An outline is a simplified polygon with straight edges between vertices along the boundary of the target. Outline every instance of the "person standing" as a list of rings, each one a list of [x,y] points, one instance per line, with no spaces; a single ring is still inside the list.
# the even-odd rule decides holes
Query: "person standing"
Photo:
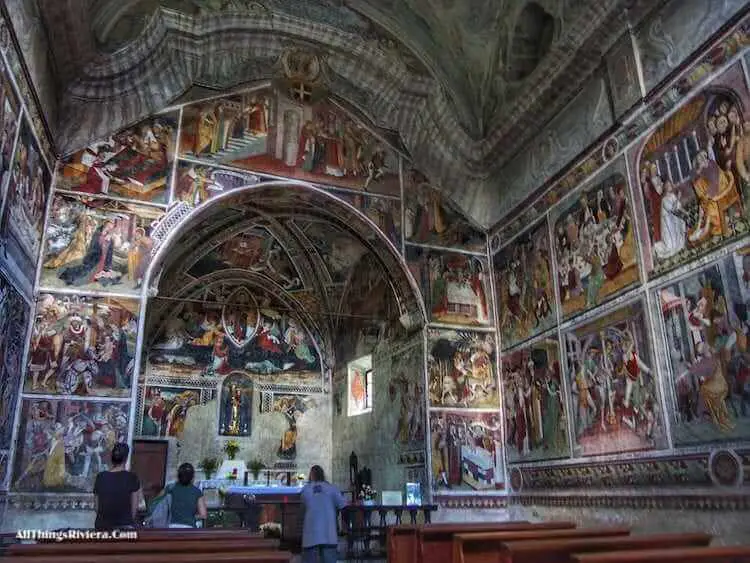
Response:
[[[115,529],[130,528],[135,528],[135,519],[141,495],[141,485],[138,476],[125,468],[129,453],[129,446],[124,443],[119,443],[114,446],[111,456],[112,464],[111,469],[98,473],[96,477],[94,487],[96,514],[95,529],[99,531],[110,531]]]
[[[309,483],[302,489],[301,498],[304,512],[302,545],[303,551],[302,563],[336,563],[338,542],[337,527],[337,512],[346,506],[346,502],[339,489],[326,481],[323,469],[315,464],[310,470]]]

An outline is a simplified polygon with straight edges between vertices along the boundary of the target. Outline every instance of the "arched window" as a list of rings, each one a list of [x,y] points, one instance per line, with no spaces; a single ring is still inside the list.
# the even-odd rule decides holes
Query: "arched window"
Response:
[[[549,51],[553,40],[555,24],[554,18],[536,3],[532,2],[526,5],[521,12],[514,28],[508,60],[508,78],[513,81],[521,80],[530,75],[542,59]]]

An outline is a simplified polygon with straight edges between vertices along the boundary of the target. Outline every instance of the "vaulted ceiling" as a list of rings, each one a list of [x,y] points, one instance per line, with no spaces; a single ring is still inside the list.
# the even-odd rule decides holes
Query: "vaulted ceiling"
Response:
[[[58,150],[64,154],[177,101],[273,79],[279,75],[281,54],[291,47],[307,49],[320,57],[327,90],[378,127],[397,132],[411,159],[469,216],[485,227],[490,219],[487,208],[502,205],[503,179],[497,173],[575,94],[601,63],[601,59],[621,33],[659,3],[651,0],[391,0],[34,0],[5,0],[20,42],[25,51],[30,74],[42,99]]]

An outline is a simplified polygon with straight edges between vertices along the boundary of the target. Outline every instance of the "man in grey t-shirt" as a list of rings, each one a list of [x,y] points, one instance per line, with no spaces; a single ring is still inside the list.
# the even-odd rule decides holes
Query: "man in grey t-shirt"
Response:
[[[338,539],[337,530],[337,511],[347,505],[339,489],[325,481],[324,470],[316,464],[310,471],[309,482],[303,489],[301,493],[301,501],[304,508],[303,538],[302,542],[303,552],[303,563],[336,563]]]

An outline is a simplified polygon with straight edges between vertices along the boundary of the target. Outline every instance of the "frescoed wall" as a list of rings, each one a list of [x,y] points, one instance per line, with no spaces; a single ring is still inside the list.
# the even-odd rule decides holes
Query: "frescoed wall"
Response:
[[[20,104],[17,96],[10,81],[9,71],[0,57],[0,208],[5,195],[5,181],[9,174],[18,124]]]
[[[144,403],[140,435],[152,437],[174,437],[178,439],[182,437],[186,418],[190,408],[201,404],[201,390],[195,388],[173,387],[162,387],[150,386],[145,389],[144,396]]]
[[[63,160],[56,188],[74,191],[92,195],[102,194],[153,203],[166,204],[169,198],[169,187],[167,179],[174,157],[177,129],[177,117],[174,113],[150,118],[134,126],[114,134],[110,137],[91,144]]]
[[[499,329],[503,348],[508,348],[548,329],[556,323],[556,310],[555,289],[553,284],[551,254],[547,224],[543,222],[522,235],[495,255],[493,263],[495,282],[496,300],[499,318]]]

